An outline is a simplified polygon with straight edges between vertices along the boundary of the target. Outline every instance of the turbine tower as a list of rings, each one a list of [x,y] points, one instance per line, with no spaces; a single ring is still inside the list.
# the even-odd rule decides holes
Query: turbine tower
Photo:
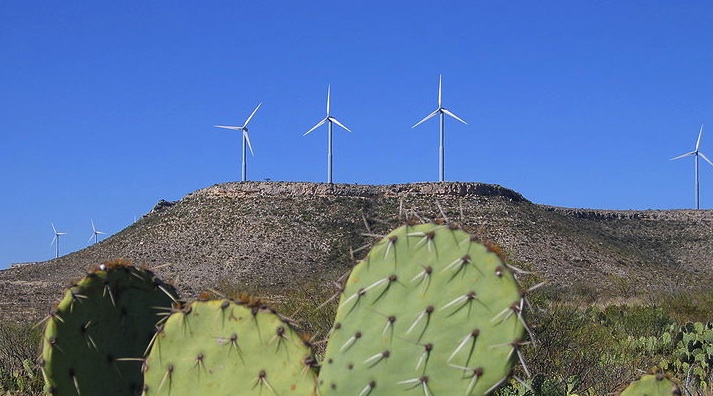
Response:
[[[241,181],[246,181],[247,173],[247,165],[246,152],[249,148],[251,155],[255,156],[249,139],[247,126],[253,117],[260,107],[262,103],[259,103],[254,110],[246,120],[242,126],[229,126],[215,125],[215,127],[220,128],[233,130],[238,131],[242,131],[242,164]]]
[[[710,161],[703,153],[699,151],[700,142],[702,137],[703,125],[701,125],[698,137],[696,143],[694,151],[689,152],[673,158],[670,160],[675,160],[689,156],[694,156],[695,158],[694,166],[695,186],[695,201],[696,209],[700,209],[699,198],[699,156],[713,166],[713,162]]]
[[[325,123],[328,123],[328,157],[327,182],[331,185],[333,181],[332,174],[333,156],[332,152],[333,144],[333,129],[332,124],[334,123],[349,132],[353,132],[330,114],[330,107],[331,85],[328,86],[326,109],[326,117],[320,121],[303,135],[304,136],[310,133],[321,126]]]
[[[439,114],[440,116],[439,150],[439,182],[444,182],[444,141],[445,119],[445,114],[467,125],[467,123],[453,113],[442,106],[442,76],[439,74],[438,103],[438,108],[414,125],[412,128],[414,128],[422,123]]]
[[[97,230],[94,223],[93,224],[93,220],[91,220],[91,221],[93,232],[92,236],[88,239],[88,243],[93,239],[94,239],[94,243],[95,245],[98,241],[98,235],[101,234],[105,234],[107,233]]]
[[[51,223],[52,228],[54,233],[54,236],[52,241],[49,246],[51,246],[56,243],[55,248],[56,246],[56,251],[55,258],[59,258],[60,246],[60,236],[68,234],[65,232],[58,232],[53,223]]]

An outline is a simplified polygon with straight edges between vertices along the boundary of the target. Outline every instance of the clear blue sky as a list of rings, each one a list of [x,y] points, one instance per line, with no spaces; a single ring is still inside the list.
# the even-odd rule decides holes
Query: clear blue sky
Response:
[[[90,1],[60,2],[10,0],[0,4],[0,269],[16,262],[47,260],[53,257],[51,221],[68,234],[63,237],[63,254],[86,247],[93,219],[101,230],[114,234],[151,209],[159,199],[176,200],[190,192],[216,183],[240,180],[239,134],[211,127],[216,124],[240,125],[260,101],[264,104],[251,123],[250,135],[255,153],[247,165],[250,180],[321,181],[326,180],[326,127],[305,137],[301,135],[324,116],[327,84],[332,84],[332,114],[354,131],[350,134],[335,128],[335,183],[388,184],[438,180],[438,123],[435,118],[412,130],[411,126],[436,108],[438,74],[443,74],[444,106],[467,121],[468,125],[446,120],[446,180],[501,184],[539,204],[608,209],[689,208],[693,206],[693,159],[668,160],[693,149],[700,124],[707,124],[700,149],[713,158],[713,3],[709,1],[415,1]],[[702,162],[701,207],[713,209],[713,167]]]

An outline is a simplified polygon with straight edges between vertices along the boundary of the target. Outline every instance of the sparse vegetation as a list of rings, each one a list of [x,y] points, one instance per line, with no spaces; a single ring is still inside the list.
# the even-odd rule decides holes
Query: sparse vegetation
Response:
[[[404,215],[432,220],[445,216],[486,239],[497,242],[509,262],[539,275],[523,282],[526,288],[546,278],[549,283],[528,296],[533,306],[529,319],[538,342],[523,349],[533,376],[528,382],[538,392],[530,393],[515,381],[500,395],[605,395],[654,366],[667,368],[695,395],[710,395],[710,363],[698,350],[709,355],[707,348],[680,344],[686,323],[713,321],[713,266],[709,265],[713,254],[713,213],[707,211],[589,211],[539,206],[495,185],[486,192],[461,194],[458,189],[488,185],[457,183],[392,186],[327,186],[304,183],[247,183],[219,185],[193,193],[170,208],[151,214],[115,236],[85,250],[51,262],[0,271],[0,317],[39,320],[69,280],[81,278],[86,268],[113,257],[124,257],[153,268],[164,279],[176,281],[182,295],[189,298],[210,287],[233,298],[243,291],[262,299],[295,321],[300,330],[320,341],[325,338],[336,309],[336,299],[322,306],[337,290],[332,283],[353,264],[349,252],[373,240],[362,233],[381,234],[403,220]],[[23,339],[31,325],[0,325],[0,394],[35,394],[40,379],[34,364],[38,339]],[[31,352],[4,352],[3,345]]]
[[[535,307],[528,319],[537,338],[536,342],[523,349],[533,377],[525,382],[535,390],[529,392],[525,386],[514,380],[497,394],[501,396],[525,395],[530,396],[565,395],[604,395],[621,391],[623,386],[651,368],[668,372],[678,379],[686,395],[713,395],[711,384],[713,377],[713,325],[707,324],[713,316],[713,304],[694,305],[711,298],[710,290],[685,299],[678,293],[660,294],[645,305],[613,305],[599,306],[586,304],[582,301],[549,302],[540,294],[534,296]]]

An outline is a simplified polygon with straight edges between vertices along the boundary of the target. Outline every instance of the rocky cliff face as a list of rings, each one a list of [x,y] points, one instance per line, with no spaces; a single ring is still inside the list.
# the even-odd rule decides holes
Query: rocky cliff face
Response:
[[[498,244],[511,262],[534,270],[563,292],[584,285],[612,296],[622,293],[644,293],[707,284],[713,279],[713,213],[709,211],[609,211],[556,208],[533,204],[517,193],[499,186],[476,183],[428,183],[376,186],[273,182],[223,183],[194,192],[173,204],[163,204],[123,231],[84,250],[53,260],[0,271],[0,317],[35,319],[44,315],[61,295],[61,289],[101,262],[120,257],[151,267],[164,279],[175,282],[185,297],[225,282],[241,285],[266,295],[277,294],[290,288],[331,288],[332,282],[349,269],[353,262],[350,252],[374,240],[363,233],[382,234],[409,218],[428,220],[443,218]]]

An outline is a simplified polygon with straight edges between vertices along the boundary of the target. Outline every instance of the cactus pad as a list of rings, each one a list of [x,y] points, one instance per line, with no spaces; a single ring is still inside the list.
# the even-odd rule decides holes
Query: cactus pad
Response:
[[[661,373],[649,374],[643,376],[638,380],[631,383],[619,396],[680,396],[681,394],[679,387],[671,378],[666,375]]]
[[[343,290],[319,379],[320,395],[436,395],[481,395],[489,393],[508,378],[513,364],[520,355],[519,348],[526,330],[522,316],[523,300],[515,278],[500,257],[463,231],[442,225],[423,224],[414,226],[403,226],[390,233],[374,246],[365,259],[355,266]]]
[[[69,289],[55,311],[49,316],[45,328],[41,364],[47,390],[50,394],[65,395],[136,395],[142,387],[141,359],[155,331],[155,326],[161,317],[157,315],[162,308],[169,311],[175,294],[173,288],[154,277],[151,271],[139,269],[119,262],[105,264],[87,276]]]
[[[267,307],[250,304],[242,304],[227,300],[211,300],[191,303],[171,315],[156,335],[145,365],[145,384],[144,395],[246,395],[314,395],[316,391],[316,375],[312,367],[314,359],[311,349],[287,323]]]

